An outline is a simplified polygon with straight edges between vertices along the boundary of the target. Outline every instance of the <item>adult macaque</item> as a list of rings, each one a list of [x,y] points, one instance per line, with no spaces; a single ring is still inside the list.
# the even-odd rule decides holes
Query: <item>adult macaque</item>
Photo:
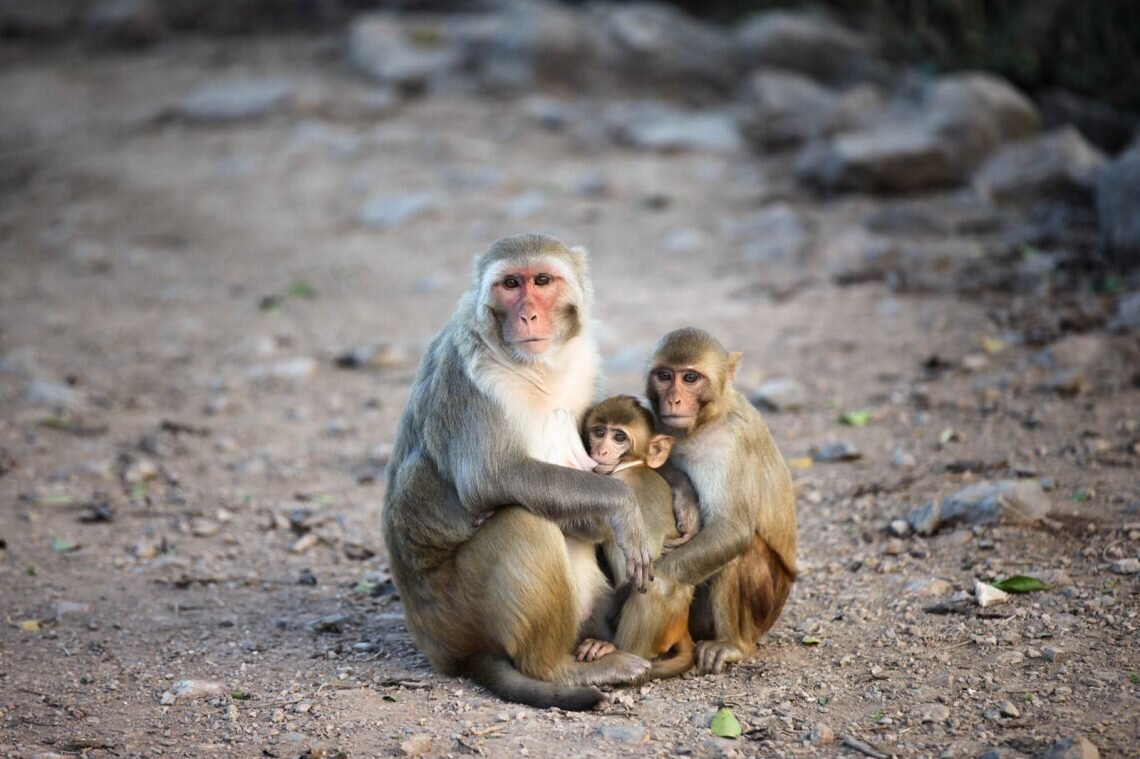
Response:
[[[436,669],[448,675],[467,675],[505,699],[535,706],[586,710],[602,700],[596,685],[637,681],[650,668],[647,660],[619,651],[592,662],[576,662],[573,655],[581,623],[594,601],[579,589],[575,567],[559,524],[604,519],[623,555],[623,568],[639,591],[651,581],[652,560],[640,511],[630,488],[620,480],[567,466],[586,460],[577,426],[595,391],[599,355],[590,330],[591,289],[585,251],[544,235],[522,235],[499,240],[476,259],[474,280],[451,319],[431,342],[419,367],[397,434],[388,472],[382,524],[392,575],[400,592],[410,633]]]
[[[674,513],[674,496],[669,484],[655,470],[666,462],[673,443],[672,436],[654,433],[653,415],[631,395],[609,397],[587,413],[584,429],[591,458],[598,463],[593,471],[618,477],[630,485],[639,503],[655,558],[659,557],[666,542],[680,538]],[[649,678],[671,677],[690,669],[694,660],[694,645],[688,629],[689,608],[693,595],[693,586],[673,583],[658,576],[647,594],[634,604],[621,604],[613,644],[594,639],[584,640],[577,650],[578,660],[592,660],[618,649],[652,660]],[[628,596],[628,578],[622,570],[621,553],[611,539],[602,544],[604,554],[613,572],[619,600]],[[699,521],[695,501],[678,498],[686,510],[685,523],[695,526]]]
[[[718,341],[702,330],[687,328],[668,333],[660,340],[651,359],[646,393],[661,429],[676,437],[668,465],[689,476],[699,500],[701,529],[692,539],[656,562],[657,575],[696,588],[690,614],[690,630],[696,642],[696,667],[701,674],[722,672],[725,666],[749,657],[761,635],[772,626],[780,614],[796,574],[796,520],[793,489],[788,468],[759,412],[731,386],[741,354],[727,353]],[[645,600],[633,595],[626,604],[638,605]]]

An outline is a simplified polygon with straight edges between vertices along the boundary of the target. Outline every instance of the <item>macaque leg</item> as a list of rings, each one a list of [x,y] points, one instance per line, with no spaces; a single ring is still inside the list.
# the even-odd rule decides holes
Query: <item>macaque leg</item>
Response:
[[[753,652],[756,642],[774,623],[782,611],[794,578],[763,539],[756,536],[750,550],[730,563],[719,573],[697,589],[691,611],[690,629],[696,642],[696,662],[700,674],[721,673],[726,665],[744,660]]]
[[[480,620],[482,643],[472,640],[472,648],[501,649],[521,672],[533,678],[566,685],[624,684],[636,680],[650,667],[648,661],[619,651],[592,662],[576,662],[572,654],[579,630],[579,601],[564,537],[556,525],[517,506],[499,509],[456,554],[457,598],[467,600],[466,620]]]

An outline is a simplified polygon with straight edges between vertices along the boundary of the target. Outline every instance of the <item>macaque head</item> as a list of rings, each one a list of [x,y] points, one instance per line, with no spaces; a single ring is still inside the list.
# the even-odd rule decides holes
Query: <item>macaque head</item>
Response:
[[[632,396],[624,395],[610,398],[595,406],[587,415],[584,426],[587,446],[591,457],[598,463],[593,472],[611,475],[620,465],[640,462],[656,469],[664,464],[672,448],[673,439],[668,435],[654,434],[652,414]]]
[[[476,302],[475,324],[484,338],[498,344],[518,363],[534,363],[552,358],[563,344],[580,333],[587,320],[591,297],[586,269],[586,251],[581,248],[570,248],[553,237],[536,234],[524,234],[499,240],[477,258],[476,275],[473,291]]]
[[[680,432],[692,432],[706,422],[717,418],[722,412],[720,401],[731,385],[740,359],[741,353],[727,353],[719,342],[705,331],[694,328],[685,328],[668,333],[658,342],[650,362],[646,394],[663,427]]]

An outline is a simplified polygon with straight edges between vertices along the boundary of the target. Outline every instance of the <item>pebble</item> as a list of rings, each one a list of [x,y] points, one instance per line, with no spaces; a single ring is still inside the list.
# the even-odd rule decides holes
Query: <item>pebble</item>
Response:
[[[432,736],[428,734],[418,734],[410,737],[400,743],[400,748],[403,755],[412,757],[417,756],[421,756],[431,751],[432,745]]]
[[[1054,743],[1040,755],[1040,759],[1099,759],[1100,755],[1099,750],[1096,746],[1083,736],[1063,738]]]
[[[1001,715],[1008,718],[1017,718],[1021,716],[1021,713],[1017,706],[1012,703],[1012,701],[1006,700],[998,707]]]
[[[921,723],[938,723],[945,722],[950,719],[951,713],[949,707],[943,704],[937,703],[920,704],[919,710]]]
[[[890,533],[898,537],[905,537],[910,534],[911,528],[909,523],[903,519],[896,519],[891,521],[888,528]]]
[[[975,579],[974,591],[976,601],[982,608],[1005,602],[1010,600],[1011,595],[989,584]]]
[[[793,379],[784,378],[770,380],[760,385],[752,394],[751,402],[762,410],[775,412],[794,411],[802,409],[806,403],[808,393],[802,384]]]
[[[175,682],[171,688],[163,693],[161,697],[161,704],[170,705],[177,701],[190,700],[222,695],[227,691],[226,683],[216,681],[192,680],[187,679]]]
[[[953,592],[953,585],[949,581],[938,578],[919,578],[909,582],[905,589],[916,597],[924,599],[948,596]]]
[[[1114,561],[1111,566],[1111,571],[1116,574],[1127,575],[1140,573],[1140,559],[1134,558],[1127,558]]]
[[[208,124],[225,123],[252,119],[267,115],[288,105],[293,97],[293,85],[287,81],[272,79],[259,80],[251,79],[237,79],[228,81],[208,83],[183,98],[172,108],[174,116],[188,122]]]
[[[645,744],[649,741],[649,732],[643,725],[633,724],[610,724],[600,726],[597,731],[599,736],[605,740],[618,742],[633,745]]]
[[[820,722],[813,727],[808,737],[811,742],[818,745],[825,745],[834,743],[835,739],[835,735],[832,729],[826,723]]]
[[[863,455],[856,446],[844,441],[838,441],[823,445],[814,451],[812,456],[815,461],[821,463],[848,462],[859,460]]]
[[[1056,663],[1061,663],[1068,660],[1068,653],[1059,647],[1046,647],[1043,651],[1044,658],[1049,662]]]
[[[310,357],[298,357],[254,365],[246,370],[246,375],[253,381],[269,381],[273,380],[290,381],[308,379],[316,373],[319,366],[318,362]]]
[[[912,454],[906,451],[900,447],[896,447],[892,454],[892,466],[897,469],[910,469],[917,466],[917,458]]]

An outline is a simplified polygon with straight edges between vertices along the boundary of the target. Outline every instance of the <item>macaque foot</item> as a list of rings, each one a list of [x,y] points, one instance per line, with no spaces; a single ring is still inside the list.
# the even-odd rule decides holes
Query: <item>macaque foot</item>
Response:
[[[614,653],[617,649],[613,644],[607,641],[587,638],[580,643],[575,652],[575,659],[580,662],[590,662],[595,661],[608,654]]]
[[[721,640],[698,641],[695,650],[695,657],[697,672],[702,675],[722,673],[728,664],[736,663],[744,660],[750,652],[744,651],[732,642]]]
[[[616,650],[593,661],[573,662],[569,670],[569,684],[580,685],[623,685],[641,681],[647,676],[652,666],[648,660],[626,652]]]

